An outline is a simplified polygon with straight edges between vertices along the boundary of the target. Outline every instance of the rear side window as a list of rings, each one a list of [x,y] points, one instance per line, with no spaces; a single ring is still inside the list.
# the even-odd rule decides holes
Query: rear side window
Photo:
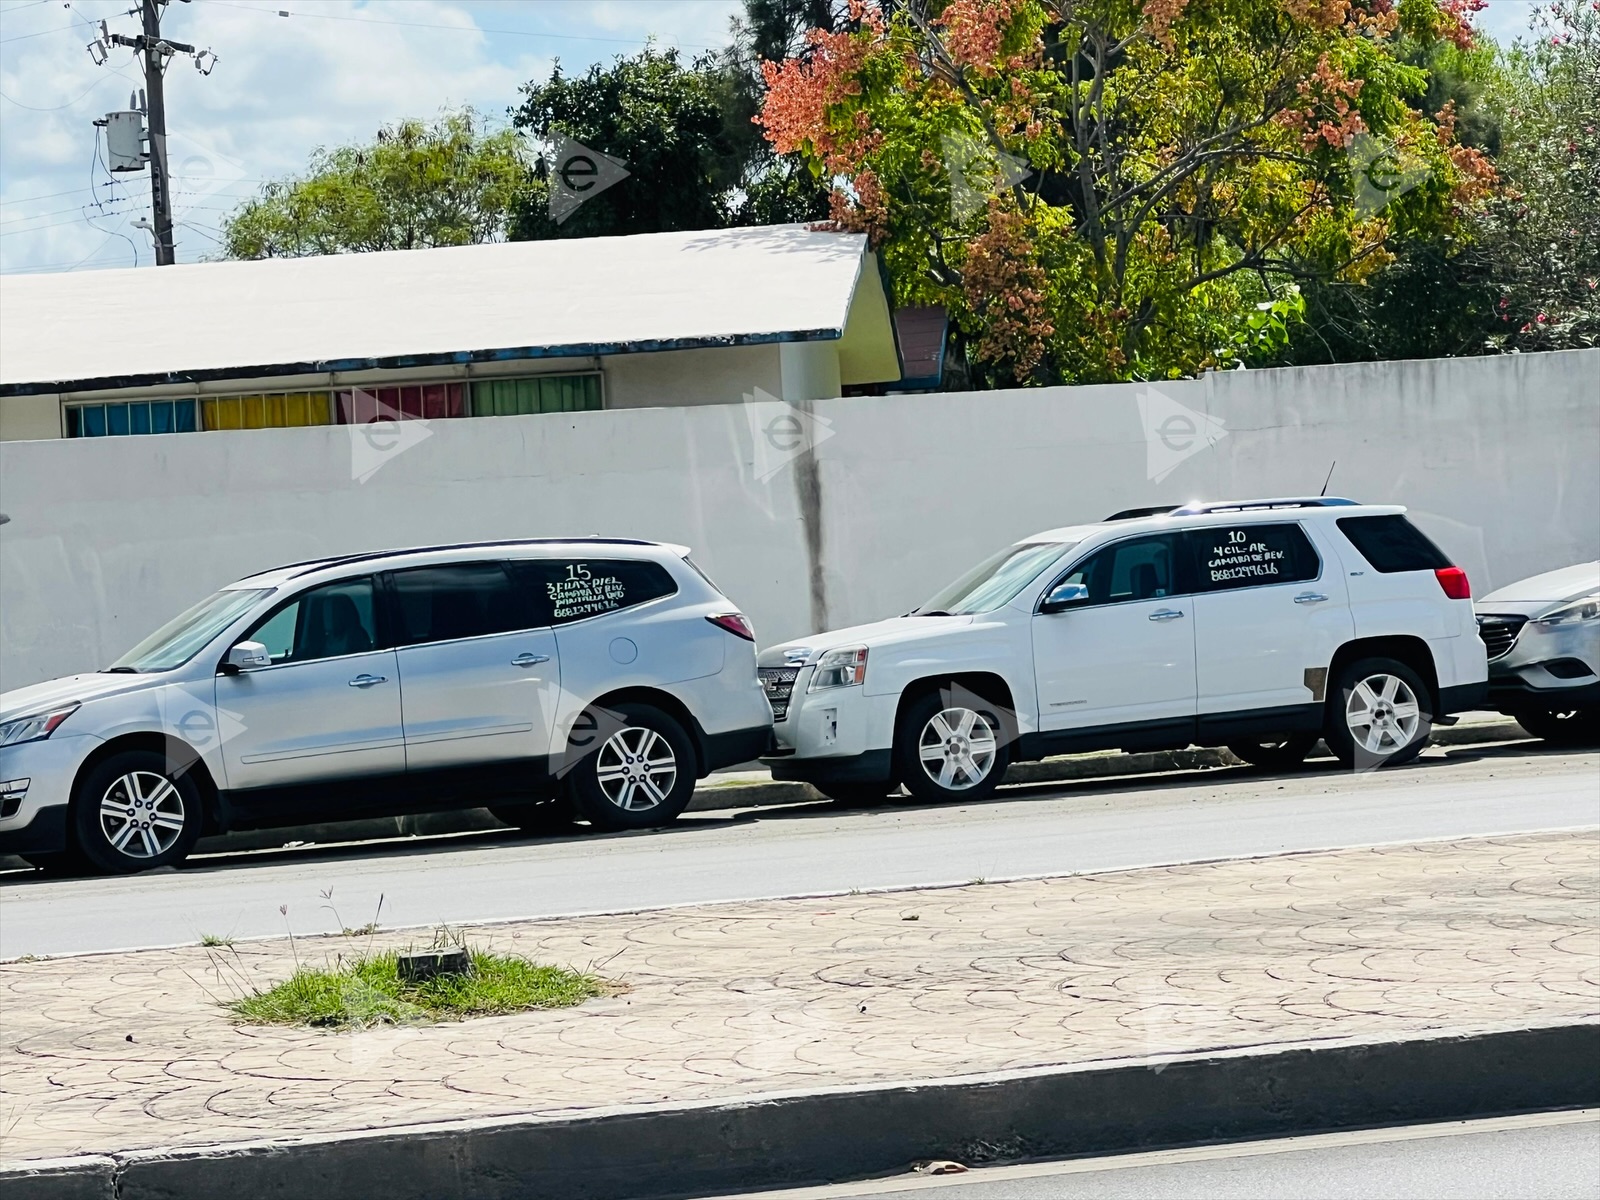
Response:
[[[1402,514],[1340,518],[1337,523],[1341,531],[1375,570],[1381,573],[1391,573],[1422,570],[1432,571],[1452,565],[1452,561]]]
[[[1320,561],[1307,536],[1297,523],[1226,526],[1186,531],[1184,537],[1193,560],[1199,591],[1210,592],[1311,580],[1320,575]]]
[[[496,561],[417,568],[393,572],[391,578],[401,646],[491,635],[526,628],[531,625],[520,605],[505,567]]]
[[[516,561],[511,566],[525,603],[531,607],[536,625],[558,625],[626,609],[676,593],[678,586],[666,569],[654,562],[634,560],[582,559]]]

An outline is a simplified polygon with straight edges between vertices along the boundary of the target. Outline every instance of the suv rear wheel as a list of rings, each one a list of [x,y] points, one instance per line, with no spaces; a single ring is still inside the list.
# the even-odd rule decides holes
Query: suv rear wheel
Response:
[[[1010,758],[1001,709],[967,693],[956,696],[934,691],[911,704],[903,714],[896,738],[897,773],[913,797],[926,801],[981,800],[992,794],[1004,774]]]
[[[667,824],[681,814],[692,798],[696,776],[696,759],[692,743],[678,720],[646,704],[626,703],[602,711],[591,710],[592,721],[582,720],[580,726],[597,730],[594,748],[586,750],[568,777],[571,794],[579,810],[596,828],[610,831],[645,828]]]
[[[1346,767],[1361,770],[1404,764],[1418,757],[1432,736],[1428,688],[1411,667],[1395,659],[1369,658],[1350,663],[1341,670],[1329,704],[1324,740],[1337,759]]]
[[[200,793],[186,772],[173,774],[167,757],[154,751],[127,751],[113,755],[92,768],[79,782],[74,800],[72,822],[76,848],[94,869],[106,873],[123,874],[175,864],[186,857],[198,839],[203,816]]]

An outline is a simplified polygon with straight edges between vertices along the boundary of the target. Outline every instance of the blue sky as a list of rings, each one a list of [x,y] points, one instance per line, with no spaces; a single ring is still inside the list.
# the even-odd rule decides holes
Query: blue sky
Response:
[[[176,180],[178,260],[195,261],[214,249],[222,216],[266,180],[297,170],[315,147],[369,138],[381,123],[465,103],[497,117],[516,101],[519,84],[546,77],[557,58],[569,72],[639,49],[649,37],[693,55],[725,43],[729,19],[742,6],[735,0],[174,0],[162,22],[166,36],[213,50],[220,58],[211,76],[201,77],[184,58],[173,61],[168,74],[169,158]],[[149,216],[147,174],[111,176],[96,162],[95,118],[127,104],[130,91],[142,82],[125,49],[97,68],[84,48],[105,19],[113,31],[137,32],[129,0],[0,0],[0,271],[75,270],[151,264],[150,236],[130,223]],[[1530,0],[1492,0],[1477,22],[1492,35],[1507,41],[1526,28]]]

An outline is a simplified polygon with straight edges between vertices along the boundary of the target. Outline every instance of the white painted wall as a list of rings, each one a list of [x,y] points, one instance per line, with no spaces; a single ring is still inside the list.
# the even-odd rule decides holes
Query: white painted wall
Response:
[[[1531,573],[1600,556],[1600,350],[1558,354],[1231,373],[1159,386],[1154,400],[1142,385],[817,400],[813,406],[825,607],[834,626],[906,610],[1001,544],[1042,528],[1101,518],[1117,508],[1187,499],[1318,492],[1331,460],[1338,459],[1331,493],[1412,506],[1423,526],[1469,571],[1477,594]],[[186,604],[248,571],[321,554],[439,541],[593,533],[659,538],[696,546],[696,560],[754,619],[763,644],[811,631],[810,569],[794,464],[754,450],[767,411],[723,405],[431,422],[423,439],[386,459],[364,484],[352,477],[373,460],[362,433],[344,427],[0,444],[0,594],[0,687],[104,665]],[[1181,460],[1158,445],[1155,466],[1173,470],[1154,482],[1144,411],[1159,411],[1163,397],[1223,423],[1221,439]]]

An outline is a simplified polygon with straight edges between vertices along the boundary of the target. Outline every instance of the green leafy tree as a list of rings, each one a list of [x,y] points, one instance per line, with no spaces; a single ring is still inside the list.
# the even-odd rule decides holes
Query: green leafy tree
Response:
[[[1430,79],[1399,52],[1403,41],[1470,43],[1467,0],[1267,0],[902,0],[890,8],[856,2],[844,28],[811,33],[805,53],[766,68],[769,91],[760,119],[778,152],[802,154],[820,178],[839,180],[832,215],[842,226],[868,232],[889,266],[898,302],[944,303],[960,330],[976,383],[1047,382],[1169,377],[1278,354],[1300,306],[1291,287],[1326,278],[1359,284],[1389,262],[1394,238],[1443,236],[1488,192],[1494,171],[1480,151],[1455,140],[1451,114],[1433,118],[1418,109]]]
[[[583,237],[802,221],[826,216],[826,194],[809,173],[771,153],[753,119],[760,106],[760,73],[746,39],[757,36],[735,21],[735,43],[725,51],[683,63],[676,50],[650,46],[632,57],[619,57],[608,67],[593,64],[583,75],[567,76],[558,64],[548,80],[523,87],[524,101],[514,115],[514,125],[547,146],[562,135],[624,162],[630,177],[587,200],[561,223],[548,212],[550,160],[542,154],[535,167],[535,181],[519,211],[512,236],[520,238]]]
[[[1488,344],[1492,350],[1538,350],[1600,346],[1600,4],[1594,0],[1558,0],[1534,13],[1532,38],[1510,50],[1489,96],[1503,115],[1498,164],[1508,187],[1486,213],[1480,238],[1494,250],[1489,275],[1496,297]]]
[[[471,109],[446,112],[430,124],[411,119],[382,127],[370,144],[316,150],[304,175],[266,184],[259,194],[226,218],[222,229],[223,257],[249,259],[460,245],[502,239],[528,181],[528,163],[519,136],[512,130],[490,131]]]

